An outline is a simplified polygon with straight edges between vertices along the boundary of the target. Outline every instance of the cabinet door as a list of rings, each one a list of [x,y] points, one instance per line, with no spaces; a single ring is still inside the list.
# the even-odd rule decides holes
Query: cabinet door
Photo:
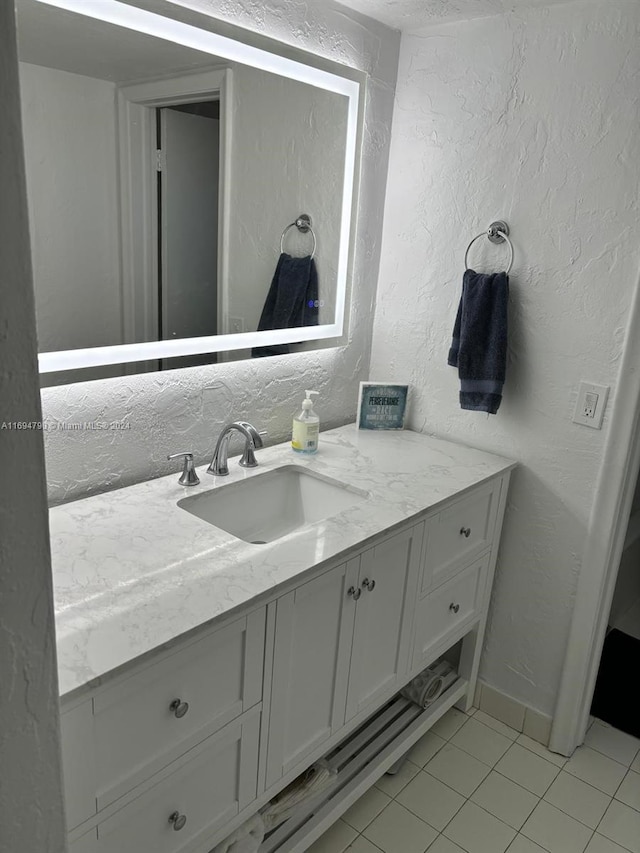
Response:
[[[361,593],[357,603],[352,656],[347,700],[346,719],[350,719],[385,695],[392,693],[408,670],[412,619],[420,565],[424,526],[420,524],[413,528],[391,537],[362,555],[358,583]]]
[[[346,692],[356,602],[347,590],[357,583],[358,559],[326,572],[279,599],[277,603],[273,676],[266,783],[267,787],[278,780],[339,729],[344,724]]]

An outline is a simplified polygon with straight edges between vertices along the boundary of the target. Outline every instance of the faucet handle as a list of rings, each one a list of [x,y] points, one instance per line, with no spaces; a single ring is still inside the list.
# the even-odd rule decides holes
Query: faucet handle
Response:
[[[266,430],[258,432],[253,426],[245,422],[241,424],[248,429],[251,435],[252,440],[245,443],[244,451],[238,464],[243,467],[251,468],[259,466],[255,456],[255,450],[263,447],[262,437],[268,434]]]
[[[167,460],[171,460],[177,458],[184,457],[184,464],[182,473],[178,481],[180,485],[187,486],[197,485],[200,481],[196,473],[193,460],[193,452],[179,452],[167,456]]]

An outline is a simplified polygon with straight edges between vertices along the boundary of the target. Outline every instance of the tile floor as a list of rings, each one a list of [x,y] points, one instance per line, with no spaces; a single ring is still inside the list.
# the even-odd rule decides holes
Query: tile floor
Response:
[[[468,714],[452,709],[415,745],[398,775],[383,777],[310,848],[311,853],[461,853],[640,853],[640,741],[597,720],[593,721],[584,744],[569,761],[475,708]]]

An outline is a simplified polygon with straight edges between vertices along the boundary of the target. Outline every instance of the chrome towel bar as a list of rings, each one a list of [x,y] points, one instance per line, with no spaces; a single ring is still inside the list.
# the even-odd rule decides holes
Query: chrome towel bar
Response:
[[[514,257],[514,249],[509,237],[510,230],[508,224],[502,220],[498,220],[491,223],[487,231],[480,233],[471,240],[466,249],[464,261],[465,265],[465,269],[468,269],[468,257],[469,251],[474,243],[482,237],[486,236],[493,243],[499,244],[506,241],[510,250],[510,257],[508,266],[505,272],[508,274],[512,268]]]
[[[290,229],[295,227],[302,233],[306,233],[310,232],[313,239],[313,248],[311,254],[311,258],[313,258],[315,254],[317,243],[316,236],[311,225],[311,217],[307,214],[301,214],[295,221],[286,226],[282,233],[280,243],[280,253],[282,254],[284,250],[284,240],[285,236]]]

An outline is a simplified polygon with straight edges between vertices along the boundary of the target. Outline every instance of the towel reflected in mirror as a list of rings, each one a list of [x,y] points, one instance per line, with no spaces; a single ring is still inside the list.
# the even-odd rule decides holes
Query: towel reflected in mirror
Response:
[[[317,325],[319,316],[319,297],[317,268],[312,256],[296,257],[281,252],[256,331],[303,327]],[[289,344],[280,344],[261,347],[253,347],[252,352],[253,358],[290,353]]]

